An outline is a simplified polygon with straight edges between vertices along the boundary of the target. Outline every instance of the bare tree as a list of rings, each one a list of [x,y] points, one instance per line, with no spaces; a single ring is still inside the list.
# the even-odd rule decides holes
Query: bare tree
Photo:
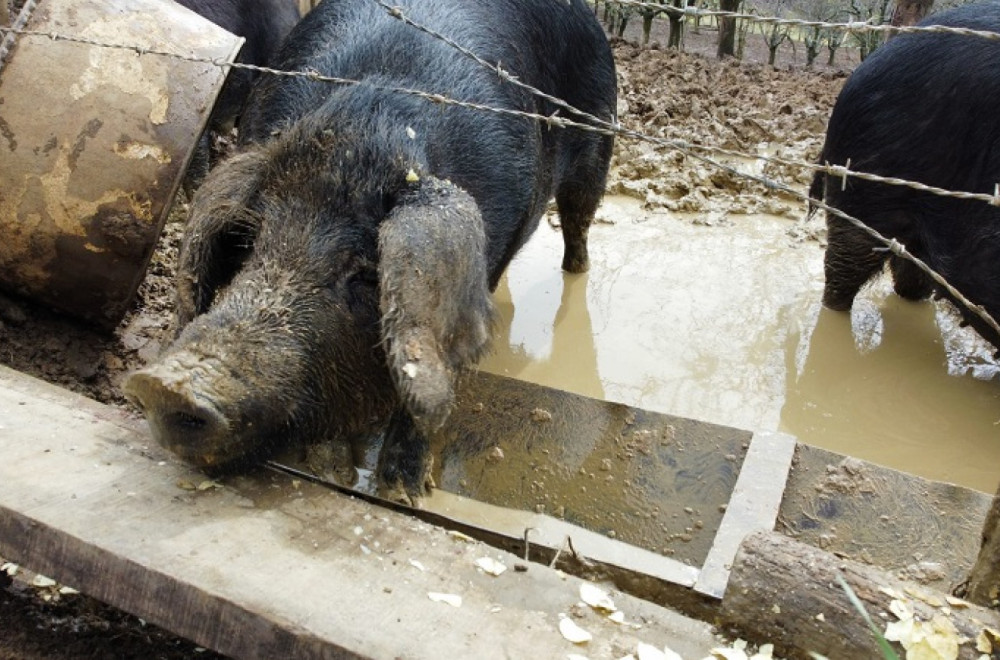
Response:
[[[668,47],[681,50],[683,45],[684,28],[686,17],[683,11],[687,5],[687,0],[672,0],[672,6],[681,11],[672,11],[668,12],[669,28]]]
[[[878,25],[884,24],[889,14],[889,7],[891,0],[850,0],[849,14],[857,21]],[[860,58],[862,61],[884,42],[884,36],[882,32],[870,31],[852,31],[849,36],[858,46]]]
[[[659,15],[667,12],[668,0],[646,0],[646,4],[637,10],[642,19],[642,39],[641,44],[643,47],[647,46],[650,40],[650,33],[654,19]],[[655,4],[660,5],[660,7],[651,6]]]
[[[790,33],[791,25],[775,23],[760,23],[760,29],[763,36],[769,53],[768,64],[773,67],[776,62],[777,52],[781,45],[786,42],[792,42]],[[771,16],[779,18],[784,18],[786,11],[785,0],[776,0],[767,10]]]
[[[604,19],[607,30],[611,33],[619,37],[623,36],[629,20],[635,10],[630,6],[625,6],[613,0],[606,0],[605,5]]]
[[[701,34],[701,25],[702,17],[700,13],[696,13],[693,18],[693,24],[692,29],[694,34]],[[693,6],[697,10],[702,10],[705,0],[692,0],[689,6]]]
[[[818,26],[812,26],[807,28],[803,34],[803,41],[806,51],[806,67],[811,69],[818,55],[823,43],[823,29]]]
[[[797,13],[806,20],[817,22],[831,22],[836,21],[838,16],[844,16],[844,6],[842,0],[802,0],[796,3]],[[806,66],[811,68],[824,44],[829,44],[828,37],[828,29],[821,26],[812,26],[804,29],[802,38],[806,51]],[[832,47],[834,51],[840,46],[839,42]],[[843,37],[843,32],[839,32],[841,41]]]
[[[735,57],[735,47],[737,28],[737,19],[730,16],[721,16],[719,20],[719,32],[717,53],[717,57],[721,59],[727,56],[731,57]],[[743,0],[719,0],[719,7],[721,11],[732,12],[739,12]]]
[[[828,53],[828,57],[827,66],[834,66],[835,56],[836,52],[842,45],[845,39],[846,35],[844,31],[837,29],[826,29],[824,32],[824,37]]]
[[[897,0],[891,16],[890,24],[894,26],[908,26],[915,25],[929,13],[933,5],[933,0]]]

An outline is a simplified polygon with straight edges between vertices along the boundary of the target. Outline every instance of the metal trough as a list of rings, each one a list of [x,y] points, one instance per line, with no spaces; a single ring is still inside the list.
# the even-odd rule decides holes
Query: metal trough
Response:
[[[166,0],[47,0],[28,3],[14,26],[19,32],[4,32],[11,45],[0,74],[0,286],[104,328],[113,328],[127,312],[142,279],[183,174],[226,74],[219,64],[148,53],[161,50],[191,58],[211,58],[221,64],[232,62],[243,41],[177,4]]]

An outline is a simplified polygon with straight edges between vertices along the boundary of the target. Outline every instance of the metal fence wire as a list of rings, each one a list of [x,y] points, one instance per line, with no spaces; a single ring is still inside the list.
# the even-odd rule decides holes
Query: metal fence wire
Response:
[[[718,10],[708,10],[695,7],[679,7],[664,4],[645,2],[641,0],[605,0],[613,5],[649,10],[677,16],[696,18],[707,17],[740,19],[748,22],[776,26],[784,26],[806,28],[819,28],[840,31],[847,33],[884,33],[893,35],[915,33],[948,33],[1000,41],[1000,33],[956,27],[932,25],[926,26],[897,26],[871,23],[863,21],[831,22],[770,16]]]
[[[718,156],[746,159],[812,172],[822,172],[845,181],[850,177],[957,199],[980,201],[1000,208],[1000,181],[996,185],[992,194],[948,190],[909,180],[882,176],[850,169],[850,162],[841,167],[746,153],[709,145],[700,145],[681,140],[662,138],[622,127],[616,118],[608,121],[580,110],[565,102],[523,82],[499,64],[490,63],[457,42],[411,18],[404,7],[390,4],[384,0],[371,0],[395,19],[440,41],[494,73],[507,83],[517,86],[555,106],[557,110],[549,115],[545,115],[469,102],[418,89],[377,85],[373,87],[389,92],[414,96],[435,104],[530,119],[558,129],[570,128],[645,142],[663,150],[674,150],[717,169],[805,202],[812,209],[821,209],[859,228],[884,246],[880,248],[915,265],[951,296],[954,301],[982,320],[987,326],[1000,335],[1000,324],[980,306],[973,303],[939,274],[894,239],[889,239],[860,220],[782,182],[762,175],[749,173],[714,158]],[[315,71],[287,71],[167,50],[148,49],[131,44],[112,43],[78,36],[25,29],[27,7],[11,27],[0,26],[4,39],[0,43],[8,49],[15,39],[27,37],[82,44],[87,46],[134,51],[139,56],[160,56],[232,69],[245,69],[267,75],[304,78],[310,81],[341,85],[359,85],[362,81],[322,75]],[[688,16],[730,17],[762,23],[826,28],[848,31],[874,31],[898,33],[945,32],[973,38],[1000,40],[998,33],[942,26],[921,26],[899,27],[856,22],[831,23],[689,8],[685,9],[634,0],[613,0],[616,4],[670,11]],[[0,50],[0,66],[6,50]]]

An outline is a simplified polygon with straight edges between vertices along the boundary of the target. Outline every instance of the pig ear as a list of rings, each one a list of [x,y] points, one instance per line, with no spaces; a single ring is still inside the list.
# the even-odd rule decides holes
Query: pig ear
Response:
[[[177,280],[177,331],[181,329],[196,316],[207,311],[218,291],[230,282],[251,251],[260,227],[259,217],[250,210],[250,203],[263,175],[265,161],[261,152],[251,151],[233,157],[218,166],[206,179],[193,198],[179,257]]]
[[[389,365],[397,390],[420,428],[426,431],[436,429],[445,421],[453,404],[455,375],[459,369],[474,364],[486,349],[492,329],[494,311],[487,280],[484,226],[477,206],[470,195],[453,184],[425,176],[417,190],[405,193],[379,228],[379,267],[381,324]]]

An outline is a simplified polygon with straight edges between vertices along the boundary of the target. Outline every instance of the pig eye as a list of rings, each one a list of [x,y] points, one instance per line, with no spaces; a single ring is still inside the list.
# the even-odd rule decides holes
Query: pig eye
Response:
[[[360,287],[372,287],[377,285],[378,281],[377,273],[373,270],[367,269],[363,269],[356,272],[349,277],[348,282],[349,287],[353,289]]]
[[[373,270],[363,269],[352,274],[347,280],[347,294],[348,304],[351,309],[356,310],[362,309],[371,304],[374,296],[377,296],[378,284],[377,274]]]
[[[183,412],[176,412],[171,415],[169,422],[172,426],[192,431],[202,430],[209,423],[203,418]]]

